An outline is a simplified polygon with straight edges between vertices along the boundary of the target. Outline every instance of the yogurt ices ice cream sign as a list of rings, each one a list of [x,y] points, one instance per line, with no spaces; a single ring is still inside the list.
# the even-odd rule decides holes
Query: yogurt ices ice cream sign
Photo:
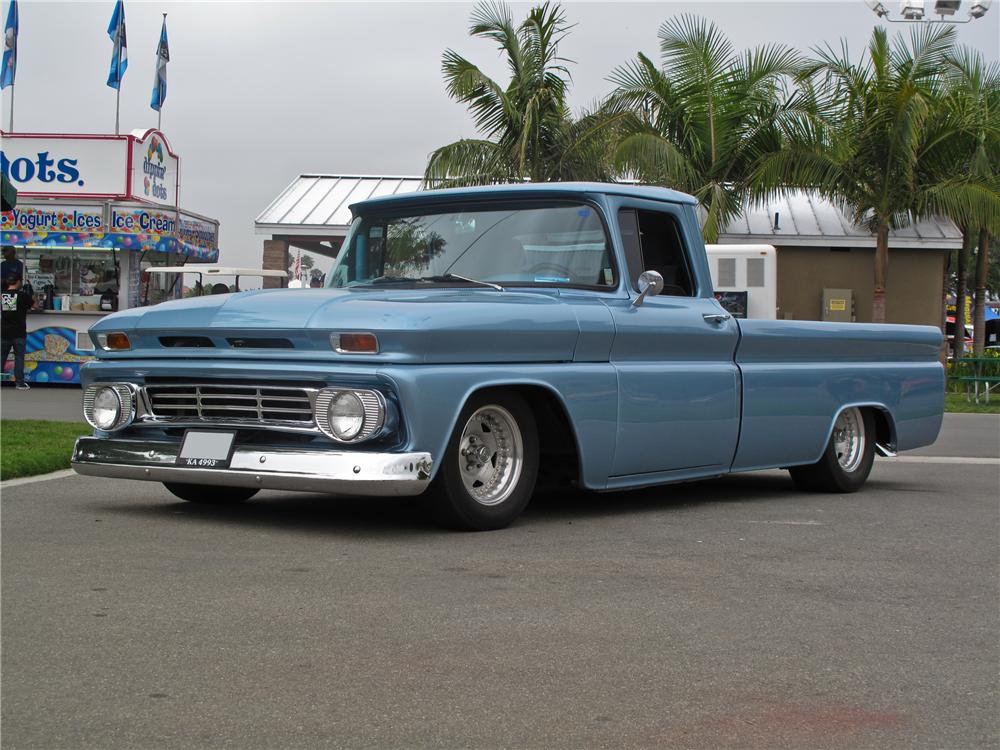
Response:
[[[4,133],[0,150],[0,169],[24,197],[67,198],[90,198],[132,200],[167,206],[176,206],[179,159],[171,150],[162,132],[151,130],[120,136],[83,135],[56,135]]]

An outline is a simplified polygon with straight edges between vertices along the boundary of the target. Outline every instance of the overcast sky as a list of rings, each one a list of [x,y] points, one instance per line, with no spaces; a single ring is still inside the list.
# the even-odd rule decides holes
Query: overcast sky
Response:
[[[429,152],[440,145],[475,133],[464,107],[448,99],[440,75],[441,53],[450,46],[502,80],[505,66],[490,42],[467,36],[472,3],[141,2],[126,1],[129,65],[122,87],[122,132],[156,125],[156,114],[149,105],[162,12],[167,12],[170,52],[168,96],[163,111],[163,130],[182,160],[181,207],[221,220],[222,263],[260,266],[262,237],[253,234],[253,218],[300,172],[420,175]],[[639,51],[658,58],[657,29],[666,18],[685,12],[704,15],[717,23],[739,49],[765,42],[782,42],[804,49],[843,38],[859,53],[878,21],[861,0],[838,2],[567,2],[567,16],[576,26],[559,51],[574,61],[571,105],[579,110],[608,92],[607,74]],[[105,85],[112,46],[106,31],[115,3],[21,0],[15,119],[16,131],[99,133],[114,132],[115,91]],[[1000,36],[1000,2],[981,20],[958,27],[959,39],[997,60]],[[531,3],[512,3],[515,18],[523,17]],[[6,128],[9,100],[5,89],[2,122]],[[883,0],[897,17],[898,2]]]

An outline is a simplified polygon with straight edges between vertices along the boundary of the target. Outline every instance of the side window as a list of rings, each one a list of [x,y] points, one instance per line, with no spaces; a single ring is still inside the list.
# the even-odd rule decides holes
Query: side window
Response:
[[[638,276],[643,270],[655,270],[664,277],[664,295],[681,296],[693,296],[693,286],[681,235],[675,219],[668,213],[630,209],[621,209],[618,216],[620,232],[622,237],[632,285],[635,289]]]

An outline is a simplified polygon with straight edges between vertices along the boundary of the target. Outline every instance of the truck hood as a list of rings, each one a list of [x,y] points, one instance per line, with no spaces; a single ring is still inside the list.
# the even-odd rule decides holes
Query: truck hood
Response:
[[[555,290],[497,292],[489,289],[342,290],[338,289],[264,290],[200,297],[118,312],[99,321],[90,331],[126,331],[132,342],[132,352],[100,353],[101,358],[164,357],[239,357],[411,363],[479,363],[573,361],[583,331],[587,336],[587,351],[594,349],[594,336],[606,341],[609,349],[614,327],[608,310],[597,298],[574,297],[572,305]],[[379,337],[379,355],[341,355],[330,350],[330,332],[370,331]],[[195,336],[211,339],[211,348],[165,346],[164,337]],[[269,346],[255,346],[264,339],[271,339]],[[283,343],[284,348],[273,348],[275,339]]]

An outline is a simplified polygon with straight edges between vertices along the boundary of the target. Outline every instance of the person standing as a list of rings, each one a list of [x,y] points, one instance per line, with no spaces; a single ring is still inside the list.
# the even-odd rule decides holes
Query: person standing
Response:
[[[12,276],[16,276],[20,279],[24,279],[24,266],[23,262],[17,259],[16,250],[13,246],[5,245],[2,249],[3,260],[0,264],[0,282],[5,283],[8,278]]]
[[[5,365],[10,352],[13,348],[14,356],[14,377],[17,390],[29,390],[30,386],[24,380],[24,362],[26,343],[26,319],[33,302],[32,296],[21,288],[21,277],[13,274],[5,279],[3,291],[0,295],[0,344],[2,353],[0,364]]]

